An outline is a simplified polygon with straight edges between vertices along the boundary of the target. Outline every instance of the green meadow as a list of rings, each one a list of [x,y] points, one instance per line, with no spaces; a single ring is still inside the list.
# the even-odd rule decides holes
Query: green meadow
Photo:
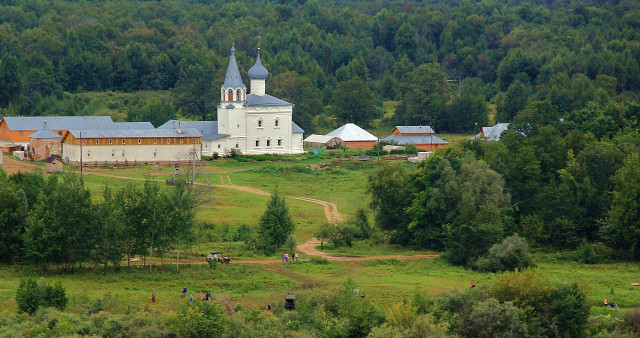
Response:
[[[268,193],[277,188],[287,195],[314,198],[337,204],[339,212],[345,217],[355,214],[357,208],[367,208],[366,184],[368,176],[376,167],[378,161],[359,162],[325,153],[321,155],[302,155],[298,157],[279,157],[274,161],[263,161],[223,159],[208,161],[203,169],[213,187],[206,191],[207,201],[198,207],[196,217],[200,224],[196,236],[191,243],[181,243],[180,269],[176,272],[175,253],[165,253],[162,263],[156,256],[151,271],[143,270],[138,261],[128,269],[124,260],[118,272],[111,270],[104,276],[99,267],[83,266],[75,274],[60,274],[54,271],[44,275],[30,267],[0,266],[0,315],[16,311],[15,290],[23,278],[44,278],[50,281],[61,281],[70,296],[70,308],[80,308],[100,298],[116,299],[121,306],[130,306],[134,312],[152,307],[161,312],[173,312],[185,300],[180,297],[181,287],[187,287],[191,292],[210,291],[234,307],[262,307],[269,302],[280,301],[286,292],[319,292],[337,288],[349,277],[365,293],[367,298],[382,308],[403,299],[410,299],[417,293],[432,299],[442,292],[467,289],[470,282],[481,285],[491,282],[498,274],[479,272],[449,265],[442,258],[429,258],[404,260],[389,258],[366,261],[328,261],[321,259],[285,264],[279,262],[279,257],[270,257],[248,250],[242,242],[234,242],[231,235],[242,225],[256,228],[269,197],[229,187],[229,178],[233,185],[256,188]],[[638,264],[618,263],[590,265],[562,261],[559,254],[536,254],[535,259],[540,275],[553,283],[562,284],[576,282],[586,293],[594,314],[606,314],[608,310],[601,307],[603,297],[607,297],[623,308],[640,307],[640,288],[630,286],[634,282],[640,282],[640,268]],[[130,184],[141,186],[147,177],[163,181],[171,177],[174,167],[142,165],[136,168],[116,169],[90,169],[85,171],[84,182],[96,199],[101,199],[100,193],[106,184],[114,191]],[[286,199],[296,225],[295,238],[299,244],[312,238],[315,231],[327,221],[322,205],[292,199]],[[324,250],[329,253],[350,256],[384,256],[425,254],[433,252],[420,252],[388,244],[378,244],[373,240],[356,242],[352,248],[337,248],[325,243]],[[227,265],[218,265],[214,270],[202,262],[209,251],[220,251],[236,260]],[[158,295],[158,303],[151,305],[149,299],[154,290]],[[202,174],[196,180],[202,184],[206,181]],[[237,260],[251,259],[253,263],[242,263]],[[416,166],[407,164],[410,169]]]

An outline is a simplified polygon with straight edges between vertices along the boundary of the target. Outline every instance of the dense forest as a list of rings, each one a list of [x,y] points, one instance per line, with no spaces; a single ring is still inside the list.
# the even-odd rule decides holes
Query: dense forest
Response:
[[[218,86],[222,83],[231,45],[235,43],[242,73],[248,85],[246,70],[253,64],[258,44],[262,47],[263,62],[271,72],[267,91],[295,103],[295,119],[307,132],[334,122],[355,121],[365,126],[381,115],[382,100],[400,100],[395,116],[386,119],[387,124],[432,124],[438,132],[469,132],[487,122],[487,103],[496,104],[498,122],[509,121],[530,102],[549,99],[562,117],[588,107],[596,110],[609,104],[637,101],[640,88],[640,7],[636,1],[362,1],[170,1],[154,2],[132,1],[3,1],[0,10],[0,115],[111,114],[127,120],[150,120],[156,125],[176,116],[198,119],[214,119],[219,97]],[[96,92],[115,92],[106,97]],[[353,99],[360,104],[349,106]]]

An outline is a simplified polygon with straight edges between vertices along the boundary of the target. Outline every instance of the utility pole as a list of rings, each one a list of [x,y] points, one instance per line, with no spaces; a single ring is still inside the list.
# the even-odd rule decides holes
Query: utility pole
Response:
[[[82,178],[83,170],[83,162],[82,157],[83,159],[82,144],[83,140],[82,139],[82,132],[79,133],[80,141],[80,174]]]

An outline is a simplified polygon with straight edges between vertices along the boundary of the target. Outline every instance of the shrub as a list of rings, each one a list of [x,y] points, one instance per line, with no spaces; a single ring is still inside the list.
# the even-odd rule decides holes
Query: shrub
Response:
[[[578,261],[584,264],[595,264],[602,263],[608,259],[612,257],[612,250],[601,243],[586,243],[577,248],[577,257]]]
[[[218,302],[196,302],[185,304],[179,311],[177,315],[177,319],[174,325],[177,331],[185,337],[219,337],[223,333],[225,326],[226,316]]]
[[[212,155],[213,160],[214,160],[218,159],[220,155],[216,152],[215,151]]]
[[[31,279],[25,279],[27,280],[22,280],[16,292],[16,301],[20,312],[25,312],[31,315],[35,313],[39,305],[39,288],[35,281]]]
[[[560,287],[552,293],[551,315],[550,322],[554,323],[556,327],[554,335],[562,337],[581,337],[585,335],[585,331],[590,308],[586,300],[586,296],[582,290],[575,284]]]
[[[624,313],[624,330],[629,331],[637,335],[640,334],[640,307],[635,307],[635,308]]]
[[[310,262],[316,264],[320,264],[322,265],[329,264],[329,260],[327,258],[320,256],[311,256]]]
[[[66,293],[60,282],[57,283],[53,286],[47,284],[45,280],[42,280],[39,285],[31,279],[25,279],[27,280],[22,280],[16,292],[16,301],[21,312],[25,312],[31,315],[35,313],[39,306],[46,307],[52,306],[62,311],[66,307],[68,300]]]
[[[462,333],[470,337],[484,337],[488,338],[495,337],[523,337],[527,335],[527,331],[525,326],[520,320],[522,311],[508,302],[501,303],[492,298],[475,305],[468,317],[463,320],[461,329]]]
[[[371,235],[372,231],[371,225],[370,225],[367,214],[365,210],[361,208],[359,208],[356,213],[355,217],[353,217],[350,221],[353,225],[355,227],[359,230],[355,237],[362,239],[369,239]]]
[[[346,246],[351,247],[356,234],[358,233],[358,229],[353,226],[349,224],[344,223],[332,227],[330,231],[329,240],[336,248],[339,247]]]
[[[532,261],[528,250],[528,246],[525,238],[519,237],[516,233],[514,235],[506,238],[499,244],[494,244],[489,250],[487,257],[489,261],[491,270],[495,272],[498,271],[510,271],[516,269],[522,269],[532,265]]]

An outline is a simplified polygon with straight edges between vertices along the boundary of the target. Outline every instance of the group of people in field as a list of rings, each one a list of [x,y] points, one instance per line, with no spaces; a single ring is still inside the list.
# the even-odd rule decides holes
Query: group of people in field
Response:
[[[282,262],[289,262],[290,257],[288,253],[284,253],[281,258],[282,258]],[[294,253],[291,258],[294,262],[298,260],[299,256],[298,257],[298,253]]]
[[[604,307],[609,308],[616,308],[618,307],[616,303],[612,301],[609,301],[608,298],[604,298]]]
[[[214,297],[210,291],[205,292],[201,291],[198,294],[199,299],[203,302],[207,301],[211,301],[214,300]],[[186,298],[187,292],[187,288],[183,286],[182,291],[182,295],[181,293],[182,298]],[[193,302],[193,294],[190,292],[188,296],[189,300],[189,302]]]
[[[210,291],[205,292],[201,291],[198,294],[198,296],[202,302],[209,301],[213,301],[214,297]],[[183,286],[181,293],[181,297],[186,299],[187,295],[187,288]],[[151,298],[152,303],[156,303],[156,291],[153,291]],[[190,292],[188,295],[189,302],[193,302],[194,295]]]

